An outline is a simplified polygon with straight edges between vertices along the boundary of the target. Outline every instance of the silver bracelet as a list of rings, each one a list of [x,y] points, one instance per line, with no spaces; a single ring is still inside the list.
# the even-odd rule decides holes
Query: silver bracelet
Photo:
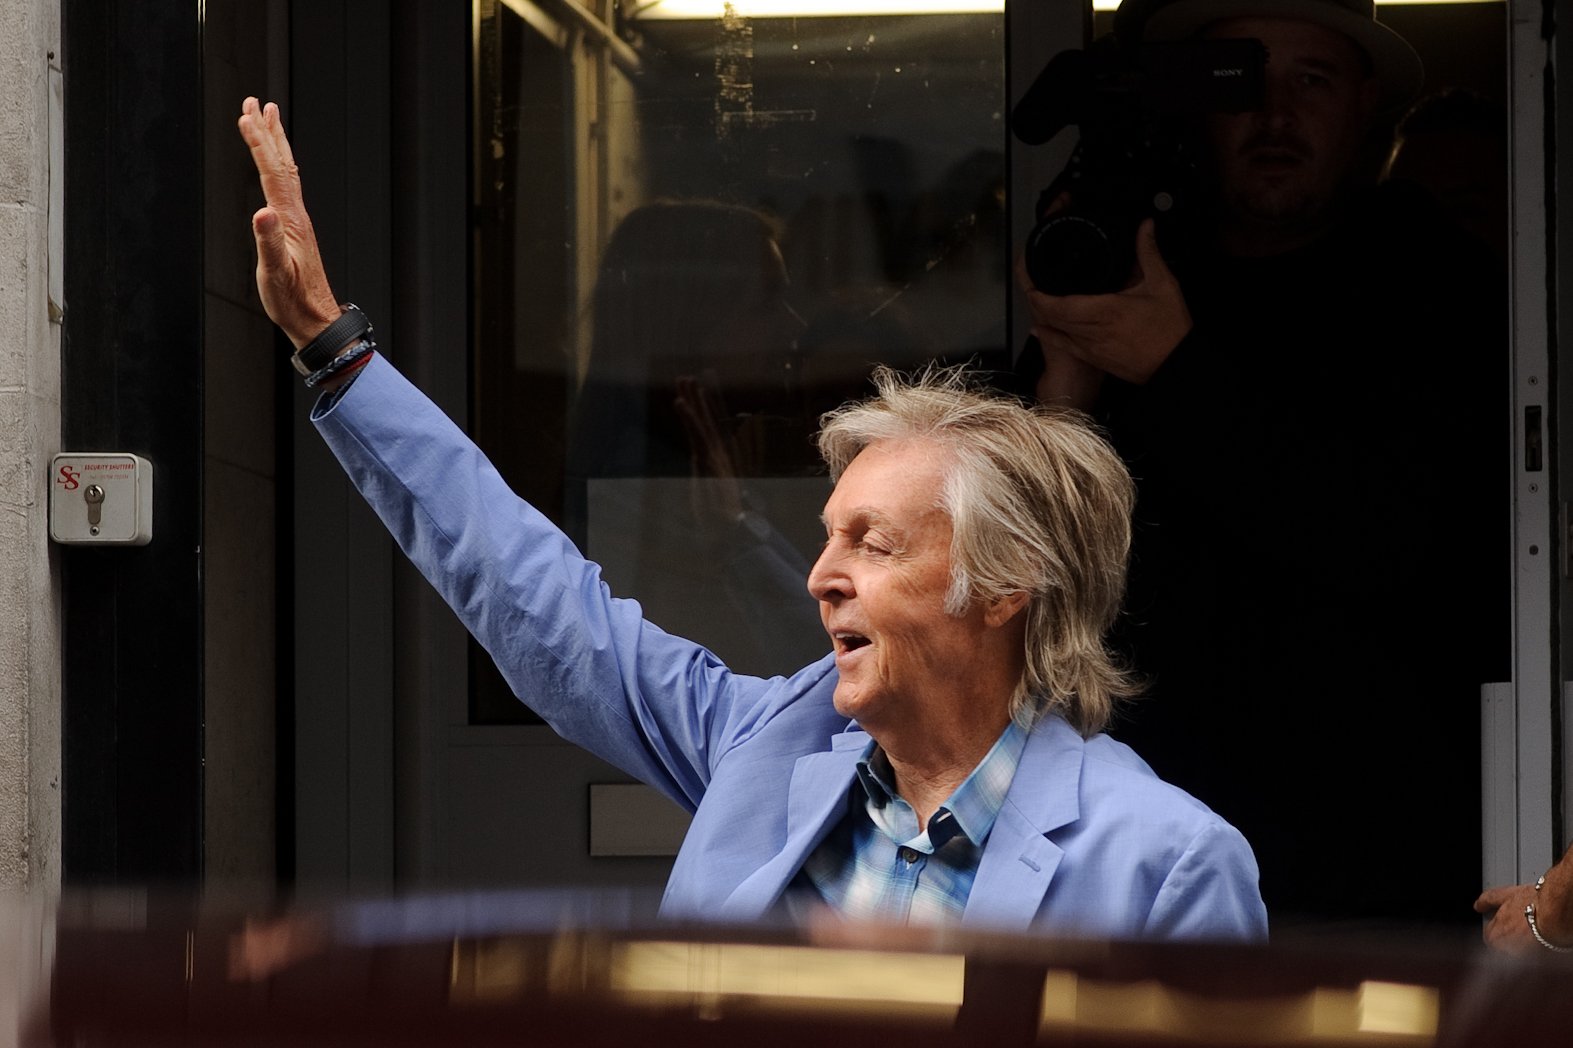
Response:
[[[1555,945],[1544,937],[1538,927],[1534,901],[1526,905],[1524,912],[1527,924],[1536,942],[1548,950],[1558,953],[1573,953],[1573,946],[1563,946]],[[1540,891],[1545,880],[1545,873],[1537,879],[1533,887],[1536,894]]]

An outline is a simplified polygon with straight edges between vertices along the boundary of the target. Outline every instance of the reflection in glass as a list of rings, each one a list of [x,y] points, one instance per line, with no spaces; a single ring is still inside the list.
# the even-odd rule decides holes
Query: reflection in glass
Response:
[[[787,674],[828,650],[803,578],[821,537],[816,519],[827,490],[811,440],[821,413],[863,392],[873,363],[913,366],[934,359],[1008,368],[1004,323],[1009,269],[1004,225],[1003,17],[1001,13],[797,18],[643,19],[626,7],[613,27],[513,0],[478,5],[476,32],[476,331],[472,430],[507,478],[600,562],[613,592],[641,599],[652,622],[705,643],[737,670]],[[472,720],[515,720],[517,705],[481,655]]]

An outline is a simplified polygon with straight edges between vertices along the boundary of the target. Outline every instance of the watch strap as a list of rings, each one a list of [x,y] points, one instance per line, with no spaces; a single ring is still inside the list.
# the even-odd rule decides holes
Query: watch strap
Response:
[[[340,316],[291,358],[292,365],[302,376],[309,376],[321,370],[330,364],[340,349],[363,338],[373,328],[369,319],[354,303],[346,303]]]

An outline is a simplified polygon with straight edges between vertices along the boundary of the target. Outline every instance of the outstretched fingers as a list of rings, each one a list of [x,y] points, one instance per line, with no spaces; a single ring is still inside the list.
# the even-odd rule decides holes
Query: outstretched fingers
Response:
[[[305,345],[342,312],[326,277],[310,218],[304,206],[298,169],[276,105],[248,96],[243,102],[237,127],[252,156],[266,203],[251,217],[258,253],[257,284],[264,309],[298,348]]]
[[[299,174],[288,139],[284,132],[277,104],[270,102],[263,106],[255,97],[248,97],[244,102],[238,124],[240,132],[249,149],[268,205],[278,210],[290,213],[304,211]]]

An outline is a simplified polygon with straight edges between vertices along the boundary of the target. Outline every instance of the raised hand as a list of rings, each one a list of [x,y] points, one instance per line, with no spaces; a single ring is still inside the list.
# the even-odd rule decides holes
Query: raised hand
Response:
[[[299,173],[275,103],[260,104],[254,97],[245,98],[237,125],[257,168],[266,204],[253,215],[252,223],[258,251],[257,284],[265,311],[299,350],[343,312],[329,285],[309,215],[304,206]]]

